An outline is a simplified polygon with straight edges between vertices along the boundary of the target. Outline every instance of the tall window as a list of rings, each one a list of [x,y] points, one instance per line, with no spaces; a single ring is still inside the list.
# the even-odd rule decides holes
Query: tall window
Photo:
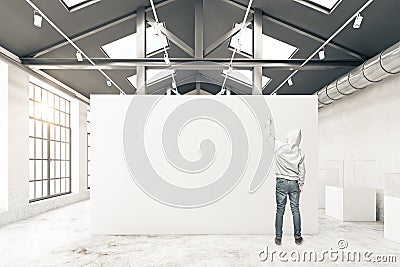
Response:
[[[30,202],[71,193],[71,147],[70,142],[71,138],[70,117],[70,101],[60,96],[38,86],[30,82],[29,89],[29,198]]]

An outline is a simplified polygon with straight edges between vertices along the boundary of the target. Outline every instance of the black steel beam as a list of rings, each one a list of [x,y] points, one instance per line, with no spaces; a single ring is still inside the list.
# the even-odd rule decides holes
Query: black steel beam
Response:
[[[132,69],[140,66],[144,66],[150,68],[157,68],[161,69],[168,68],[163,58],[120,59],[96,58],[91,59],[95,64],[95,66],[86,60],[79,62],[74,58],[21,58],[22,64],[34,69],[92,69],[121,70]],[[256,67],[261,67],[270,69],[285,70],[294,70],[298,69],[305,70],[323,70],[335,68],[353,68],[363,63],[359,60],[312,60],[302,67],[301,66],[305,59],[272,60],[258,59],[236,58],[233,62],[233,68],[249,69]],[[171,68],[178,70],[205,70],[220,69],[225,67],[229,64],[230,58],[206,58],[202,59],[186,58],[171,58]]]

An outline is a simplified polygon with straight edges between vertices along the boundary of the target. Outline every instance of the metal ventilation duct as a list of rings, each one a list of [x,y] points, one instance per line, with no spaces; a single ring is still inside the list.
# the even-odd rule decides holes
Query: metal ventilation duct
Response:
[[[391,75],[400,73],[400,42],[399,42],[372,58],[368,60],[358,67],[354,69],[347,74],[334,81],[321,89],[316,94],[318,95],[319,107],[320,108],[342,98],[347,95],[349,95],[358,90],[363,89],[374,83],[378,82]]]

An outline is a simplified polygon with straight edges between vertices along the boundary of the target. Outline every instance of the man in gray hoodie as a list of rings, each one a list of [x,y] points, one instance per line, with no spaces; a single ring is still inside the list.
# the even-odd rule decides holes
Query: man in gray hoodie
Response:
[[[301,141],[301,130],[297,129],[287,133],[285,142],[279,141],[272,135],[271,130],[272,121],[270,120],[268,127],[269,129],[269,137],[275,140],[276,184],[276,201],[277,205],[275,221],[275,229],[276,233],[275,242],[277,245],[281,245],[282,233],[283,217],[288,195],[290,201],[290,205],[293,217],[295,244],[301,244],[303,240],[301,233],[301,220],[299,206],[300,193],[302,192],[305,179],[305,156],[299,146]]]

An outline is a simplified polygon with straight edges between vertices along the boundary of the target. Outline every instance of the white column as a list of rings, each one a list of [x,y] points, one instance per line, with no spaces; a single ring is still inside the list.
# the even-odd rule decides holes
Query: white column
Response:
[[[8,209],[8,65],[0,61],[0,212]]]
[[[137,11],[136,22],[136,40],[137,58],[145,58],[146,56],[146,26],[145,9],[144,7],[140,7]],[[137,93],[135,94],[146,94],[146,68],[143,66],[138,66],[137,69]]]
[[[22,208],[28,204],[29,200],[29,137],[29,78],[28,74],[17,68],[15,66],[9,65],[8,82],[8,142],[9,146],[8,153],[8,209],[11,210]]]
[[[255,59],[261,59],[262,57],[262,11],[258,9],[255,9],[254,14],[254,25],[253,23],[254,28],[253,35],[254,33],[253,44],[253,55]],[[253,87],[252,94],[255,95],[262,95],[262,67],[254,67],[253,70]]]

